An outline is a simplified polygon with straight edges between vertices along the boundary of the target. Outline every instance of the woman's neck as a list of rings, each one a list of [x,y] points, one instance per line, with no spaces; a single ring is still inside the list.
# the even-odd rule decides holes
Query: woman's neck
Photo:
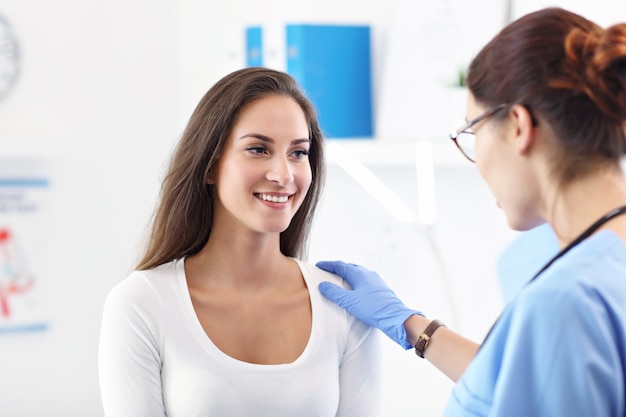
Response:
[[[283,286],[287,283],[282,280],[292,275],[285,272],[295,267],[295,263],[280,252],[279,234],[258,234],[250,233],[245,236],[232,234],[228,235],[213,233],[206,244],[200,252],[186,259],[185,267],[188,277],[192,279],[195,285],[207,285],[225,287],[230,287],[239,291],[257,291],[262,288],[267,289]]]
[[[554,204],[548,207],[547,219],[555,231],[561,247],[565,247],[588,228],[592,224],[600,218],[615,208],[626,205],[626,180],[622,172],[618,170],[605,170],[578,180],[560,190],[553,200]],[[598,230],[607,229],[613,230],[620,235],[623,231],[626,239],[626,218],[620,216],[603,226]]]

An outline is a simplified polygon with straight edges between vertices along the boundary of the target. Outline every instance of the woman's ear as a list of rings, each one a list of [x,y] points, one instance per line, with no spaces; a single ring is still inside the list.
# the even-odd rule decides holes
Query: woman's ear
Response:
[[[536,138],[533,119],[533,117],[528,108],[522,105],[516,104],[511,107],[510,112],[516,130],[515,133],[515,145],[519,154],[522,155],[527,155],[532,148]]]
[[[206,175],[205,179],[205,183],[208,184],[213,185],[215,182],[215,176],[214,174],[215,170],[214,168],[210,168]]]

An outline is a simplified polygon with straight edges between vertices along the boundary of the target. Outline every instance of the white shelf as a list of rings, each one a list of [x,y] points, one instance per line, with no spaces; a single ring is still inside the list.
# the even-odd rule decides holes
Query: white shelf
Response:
[[[452,142],[444,136],[442,138],[434,140],[397,141],[385,139],[327,139],[328,144],[333,144],[330,146],[340,146],[354,158],[365,165],[383,165],[402,166],[407,165],[411,166],[416,164],[416,147],[419,141],[431,146],[434,167],[462,167],[473,168],[472,164],[464,158]],[[333,162],[332,155],[329,155],[328,162]]]

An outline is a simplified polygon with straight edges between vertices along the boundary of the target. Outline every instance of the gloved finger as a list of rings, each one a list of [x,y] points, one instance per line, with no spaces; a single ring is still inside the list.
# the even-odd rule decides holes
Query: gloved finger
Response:
[[[362,266],[354,264],[349,264],[342,261],[321,261],[316,264],[319,268],[338,275],[342,277],[350,286],[353,289],[357,289],[363,281],[362,273],[367,272]]]
[[[347,265],[347,264],[341,261],[320,261],[316,263],[317,267],[326,271],[340,275],[342,275],[342,273]]]
[[[318,285],[319,290],[322,294],[324,296],[330,300],[340,305],[345,298],[346,294],[350,291],[342,288],[330,282],[324,281]]]

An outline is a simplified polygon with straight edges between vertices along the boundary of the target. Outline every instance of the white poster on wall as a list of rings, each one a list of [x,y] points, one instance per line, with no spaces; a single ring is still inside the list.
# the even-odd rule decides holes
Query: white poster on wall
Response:
[[[445,141],[450,131],[460,126],[464,122],[467,93],[463,86],[467,67],[475,55],[505,24],[508,17],[507,3],[501,0],[482,0],[480,5],[462,0],[435,0],[427,2],[407,0],[398,0],[393,3],[395,7],[393,13],[388,36],[388,45],[384,52],[381,84],[378,103],[377,126],[377,136],[385,140],[401,140],[432,139],[436,141]]]
[[[32,331],[41,331],[48,328],[48,321],[44,312],[43,304],[44,300],[42,288],[45,279],[46,233],[47,217],[46,202],[50,185],[44,161],[35,160],[13,159],[0,159],[0,333]]]

